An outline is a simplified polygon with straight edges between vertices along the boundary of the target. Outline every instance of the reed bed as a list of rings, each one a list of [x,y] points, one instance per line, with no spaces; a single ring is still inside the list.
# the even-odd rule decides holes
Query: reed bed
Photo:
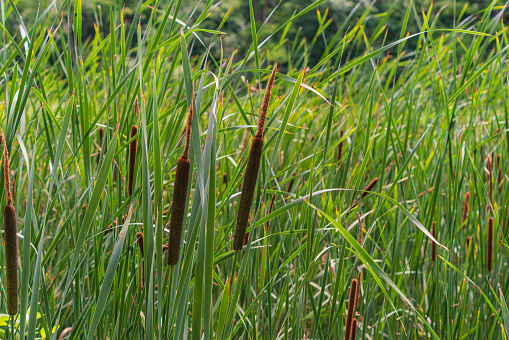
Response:
[[[299,2],[282,4],[161,1],[108,2],[43,1],[27,15],[26,1],[0,1],[1,24],[0,123],[4,131],[3,184],[4,225],[0,253],[0,339],[62,339],[270,339],[507,339],[509,285],[507,179],[509,76],[505,3],[450,2],[443,8],[432,2]],[[249,37],[248,48],[240,48],[231,37],[236,30]],[[347,19],[337,18],[337,5]]]

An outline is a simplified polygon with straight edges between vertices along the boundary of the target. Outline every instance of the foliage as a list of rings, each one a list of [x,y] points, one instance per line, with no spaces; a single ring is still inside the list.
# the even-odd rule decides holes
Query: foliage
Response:
[[[436,338],[503,339],[509,326],[509,311],[504,297],[509,295],[507,222],[509,126],[507,67],[509,43],[504,23],[505,7],[500,3],[450,3],[446,9],[430,2],[364,3],[334,1],[265,3],[260,1],[215,3],[154,0],[127,3],[74,1],[43,2],[37,10],[22,1],[0,1],[1,25],[1,121],[9,154],[19,240],[20,314],[8,321],[1,315],[0,328],[8,339],[206,339],[342,339],[344,331],[352,279],[360,278],[360,298],[356,315],[359,339]],[[276,61],[279,66],[266,124],[262,157],[245,247],[235,254],[232,246],[238,203],[250,146],[268,76]],[[176,163],[183,150],[185,117],[192,100],[194,109],[190,150],[191,174],[179,263],[167,267],[163,244],[167,241]],[[132,197],[127,194],[130,132],[134,123],[139,129]],[[487,222],[494,217],[493,268],[487,271]],[[0,273],[0,313],[6,310],[4,269]],[[143,232],[143,253],[139,249],[136,232]],[[0,264],[5,264],[4,245],[0,245]],[[136,96],[141,106],[138,113],[134,108]],[[432,261],[432,243],[438,257]],[[465,207],[466,192],[472,197]]]

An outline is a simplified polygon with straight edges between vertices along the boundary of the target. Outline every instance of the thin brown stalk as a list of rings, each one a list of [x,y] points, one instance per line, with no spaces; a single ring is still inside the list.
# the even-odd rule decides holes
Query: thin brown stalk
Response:
[[[144,260],[144,237],[142,232],[137,232],[136,236],[142,260],[142,287],[143,287],[145,280]]]

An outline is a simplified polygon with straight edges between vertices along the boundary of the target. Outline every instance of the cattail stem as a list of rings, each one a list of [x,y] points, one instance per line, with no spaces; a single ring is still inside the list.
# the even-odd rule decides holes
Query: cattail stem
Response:
[[[491,216],[488,221],[488,227],[487,248],[487,270],[490,271],[492,270],[493,252],[493,219]]]
[[[144,285],[145,278],[144,261],[144,237],[142,232],[137,232],[136,236],[142,260],[142,288]]]
[[[133,189],[134,174],[135,168],[136,157],[137,149],[137,138],[136,138],[130,143],[129,150],[129,167],[128,188],[128,193],[129,197],[131,197]],[[135,124],[131,128],[131,139],[138,134],[138,128]]]
[[[432,242],[432,261],[435,262],[436,258],[436,247],[435,242]],[[436,240],[436,233],[435,229],[436,227],[436,223],[434,220],[432,223],[432,235]]]
[[[355,303],[357,291],[357,285],[358,283],[356,279],[353,279],[351,285],[349,299],[349,303],[348,307],[346,324],[345,333],[345,340],[349,340],[350,338],[352,326],[355,307]]]
[[[9,154],[5,143],[4,144],[4,181],[6,196],[6,204],[4,210],[4,226],[5,260],[6,295],[7,305],[7,311],[9,315],[16,315],[18,308],[18,277],[17,254],[17,237],[16,214],[14,206],[12,204],[12,198],[10,186]]]
[[[168,243],[167,260],[168,265],[173,266],[177,264],[180,252],[180,246],[183,227],[185,214],[185,209],[187,201],[187,193],[189,181],[191,164],[189,158],[188,159],[191,134],[191,130],[193,115],[193,106],[192,101],[189,104],[189,113],[187,117],[185,143],[183,154],[177,161],[176,171],[171,209],[170,232]]]
[[[258,120],[258,126],[254,137],[252,143],[248,160],[244,177],[242,191],[240,199],[234,240],[233,245],[234,250],[238,251],[242,249],[243,243],[247,228],[249,219],[250,211],[253,199],[260,165],[263,148],[263,136],[267,110],[270,102],[271,92],[275,78],[277,68],[277,64],[273,70],[269,79],[262,103],[260,116]]]

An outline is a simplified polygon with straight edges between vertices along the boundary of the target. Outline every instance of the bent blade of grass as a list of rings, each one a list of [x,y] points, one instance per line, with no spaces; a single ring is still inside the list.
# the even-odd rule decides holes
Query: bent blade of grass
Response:
[[[412,303],[400,289],[375,262],[371,257],[350,233],[332,217],[319,208],[306,201],[309,206],[325,217],[328,221],[334,225],[334,226],[354,249],[358,257],[365,265],[370,272],[391,305],[394,311],[397,310],[391,298],[385,289],[381,279],[383,279],[390,287],[394,289],[399,296],[408,304],[433,335],[435,339],[439,339],[438,335],[437,335],[428,323]]]
[[[89,232],[90,228],[95,217],[97,208],[101,199],[108,175],[108,172],[111,171],[112,162],[116,147],[118,138],[118,131],[116,131],[112,138],[105,157],[96,180],[96,182],[81,225],[78,238],[74,246],[74,250],[71,263],[69,267],[66,281],[62,295],[66,296],[73,281],[75,273],[74,272],[80,256],[81,250],[84,244],[86,237]],[[61,311],[59,311],[56,326],[58,330],[58,325]],[[63,298],[62,302],[66,300]]]
[[[28,328],[28,340],[32,340],[35,339],[37,307],[38,305],[39,277],[40,279],[41,262],[43,257],[42,246],[44,241],[44,237],[47,217],[46,216],[40,234],[37,256],[32,288],[32,294],[30,306],[30,312]],[[54,160],[49,189],[49,195],[51,198],[51,194],[58,169],[58,164],[60,164],[60,160],[65,142],[66,135],[74,105],[74,95],[71,95],[67,106],[58,141]],[[50,199],[47,200],[47,207],[50,203]]]
[[[108,298],[116,272],[116,268],[119,262],[125,240],[127,233],[127,229],[130,223],[131,218],[131,214],[130,212],[125,220],[124,225],[120,233],[120,238],[116,243],[109,261],[107,268],[96,304],[91,323],[86,339],[91,340],[93,339],[98,325],[101,319],[104,308],[108,300]]]

